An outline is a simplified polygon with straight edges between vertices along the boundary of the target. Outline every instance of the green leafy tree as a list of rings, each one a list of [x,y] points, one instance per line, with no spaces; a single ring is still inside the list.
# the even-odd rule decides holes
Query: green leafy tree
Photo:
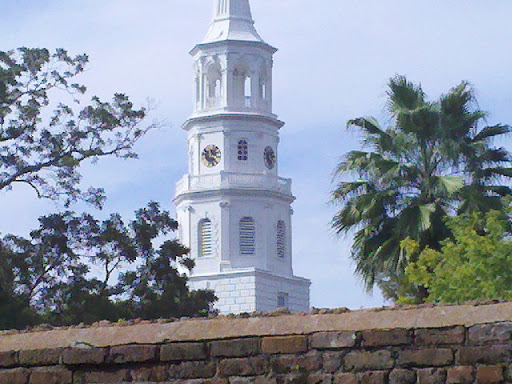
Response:
[[[39,218],[40,228],[31,232],[29,239],[11,235],[5,236],[0,242],[0,272],[3,277],[0,284],[0,299],[11,304],[0,311],[0,327],[7,328],[11,327],[22,328],[42,321],[57,325],[65,325],[98,321],[139,318],[148,319],[190,316],[208,313],[212,302],[216,299],[211,291],[188,291],[187,278],[184,272],[195,265],[187,256],[188,250],[175,240],[167,239],[168,235],[177,229],[177,222],[155,202],[150,202],[146,207],[135,212],[135,218],[126,224],[118,213],[102,221],[89,214],[78,215],[70,211]]]
[[[361,117],[349,121],[347,126],[354,126],[362,133],[364,149],[347,153],[335,170],[335,177],[340,180],[332,194],[332,201],[340,207],[332,222],[333,228],[340,234],[355,231],[352,249],[352,257],[356,264],[356,270],[370,290],[377,282],[389,298],[395,299],[406,292],[414,301],[421,302],[428,294],[425,287],[408,285],[403,273],[409,261],[401,247],[401,242],[408,238],[416,241],[421,249],[428,248],[439,250],[441,242],[450,236],[450,229],[446,226],[444,217],[459,212],[484,211],[501,208],[503,197],[512,194],[511,189],[501,183],[502,179],[512,177],[511,156],[505,149],[492,147],[492,140],[510,132],[510,126],[500,125],[481,128],[485,113],[477,109],[473,91],[467,82],[463,82],[436,101],[429,101],[420,86],[412,83],[402,76],[397,76],[389,80],[388,100],[389,124],[384,128],[373,117]]]
[[[448,219],[448,226],[453,234],[453,239],[446,240],[439,251],[427,248],[420,251],[419,244],[410,239],[405,241],[403,245],[409,255],[415,256],[416,261],[409,264],[406,269],[406,275],[411,283],[424,286],[428,291],[427,301],[442,303],[459,303],[471,300],[502,299],[512,300],[512,242],[510,238],[510,222],[507,216],[500,211],[491,210],[484,214],[475,212]],[[400,302],[407,302],[407,298],[402,297]]]
[[[76,82],[76,77],[83,72],[88,61],[86,54],[72,57],[62,48],[51,53],[46,49],[19,48],[8,52],[0,51],[0,191],[10,189],[16,184],[24,184],[33,188],[39,197],[63,200],[68,205],[79,198],[100,206],[103,199],[103,190],[96,188],[83,189],[81,185],[80,165],[87,160],[95,161],[106,156],[116,156],[122,158],[137,157],[132,146],[151,126],[141,125],[148,112],[144,109],[135,109],[128,97],[122,94],[115,94],[111,102],[105,102],[94,96],[89,104],[82,101],[87,87]]]

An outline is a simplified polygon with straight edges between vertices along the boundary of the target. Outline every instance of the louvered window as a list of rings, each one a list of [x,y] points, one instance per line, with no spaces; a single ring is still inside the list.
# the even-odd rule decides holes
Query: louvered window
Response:
[[[286,226],[284,222],[285,221],[280,220],[277,224],[277,231],[276,235],[277,245],[277,257],[281,258],[285,258],[286,248]]]
[[[252,217],[245,217],[240,220],[239,226],[240,232],[240,252],[242,256],[250,256],[255,254],[255,223]]]
[[[246,140],[240,140],[238,143],[238,160],[243,161],[247,161],[248,159],[248,144]]]
[[[199,257],[207,257],[212,256],[212,222],[208,219],[202,219],[199,224]]]

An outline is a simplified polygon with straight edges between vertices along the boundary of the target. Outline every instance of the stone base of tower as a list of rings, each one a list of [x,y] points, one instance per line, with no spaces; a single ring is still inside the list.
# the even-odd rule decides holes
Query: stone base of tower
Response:
[[[247,312],[271,312],[282,307],[288,308],[292,312],[307,312],[310,308],[309,291],[311,282],[307,279],[299,277],[285,277],[274,275],[266,271],[251,268],[243,270],[232,271],[209,275],[197,275],[190,277],[189,286],[192,290],[205,289],[210,289],[214,291],[218,299],[214,307],[222,314],[235,314]]]

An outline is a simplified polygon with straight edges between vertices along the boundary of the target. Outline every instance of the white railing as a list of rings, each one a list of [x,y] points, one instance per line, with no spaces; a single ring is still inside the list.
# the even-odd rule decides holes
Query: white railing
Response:
[[[206,107],[209,109],[211,109],[220,108],[222,105],[222,98],[220,97],[211,97],[207,99]]]
[[[190,176],[186,175],[176,183],[176,196],[180,195],[184,193],[206,190],[224,189],[231,188],[254,189],[259,189],[275,191],[286,194],[291,194],[291,179],[282,178],[272,175],[254,174],[250,174],[226,172],[222,172],[218,174],[195,176]]]

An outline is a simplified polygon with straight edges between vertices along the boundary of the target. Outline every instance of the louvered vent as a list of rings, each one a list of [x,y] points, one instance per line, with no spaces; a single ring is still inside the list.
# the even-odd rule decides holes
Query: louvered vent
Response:
[[[242,256],[250,256],[255,254],[255,223],[252,217],[245,217],[240,220],[240,252]]]
[[[212,224],[209,219],[205,219],[200,222],[199,227],[199,256],[203,257],[207,257],[212,256]]]
[[[280,220],[277,224],[277,257],[282,258],[286,257],[285,256],[286,246],[286,226],[284,222],[285,221]]]

